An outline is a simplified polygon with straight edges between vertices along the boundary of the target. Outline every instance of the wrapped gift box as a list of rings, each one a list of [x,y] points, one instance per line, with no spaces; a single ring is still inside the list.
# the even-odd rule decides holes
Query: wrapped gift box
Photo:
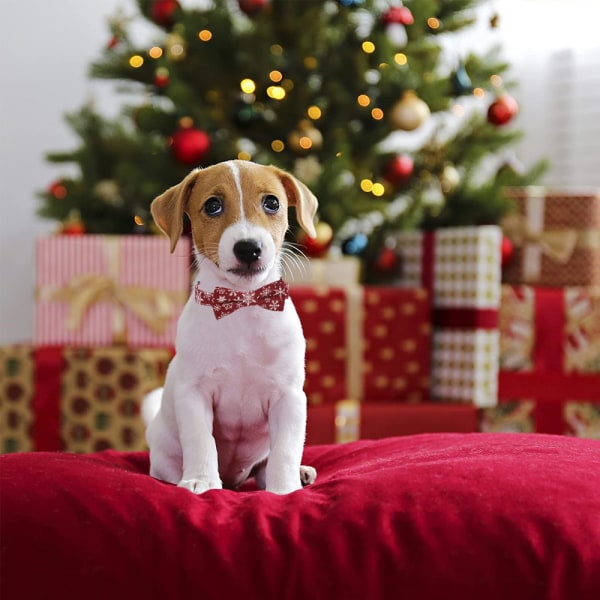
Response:
[[[458,432],[467,433],[476,432],[478,428],[478,418],[477,409],[470,405],[454,403],[435,403],[409,404],[382,402],[358,402],[354,400],[343,400],[334,404],[309,407],[306,443],[311,444],[343,443],[361,439],[375,439],[403,435],[414,435],[424,433]]]
[[[121,346],[92,348],[15,346],[0,348],[0,441],[0,450],[4,452],[32,450],[90,452],[110,448],[121,450],[145,450],[144,426],[140,414],[140,406],[145,394],[163,383],[167,365],[172,356],[172,350],[166,348],[132,349]]]
[[[285,279],[292,285],[327,285],[335,287],[342,287],[359,284],[361,271],[361,261],[357,257],[347,256],[332,256],[325,258],[310,258],[300,255],[294,255],[290,257],[284,257],[284,267]]]
[[[587,287],[547,288],[527,286],[513,286],[503,285],[500,318],[500,365],[499,388],[500,406],[484,414],[484,428],[491,430],[511,429],[552,433],[569,433],[575,435],[593,429],[597,411],[600,407],[600,289]]]
[[[180,241],[173,256],[169,251],[169,241],[163,236],[114,236],[92,235],[74,236],[62,235],[38,239],[36,250],[36,306],[34,343],[41,346],[54,345],[96,346],[123,343],[133,347],[173,346],[177,319],[188,296],[190,283],[190,243],[185,238]]]
[[[401,257],[402,275],[397,284],[404,286],[422,286],[430,290],[432,295],[434,332],[433,337],[432,396],[437,400],[467,402],[481,407],[495,405],[497,401],[497,384],[499,339],[497,324],[500,295],[500,256],[501,230],[495,226],[439,229],[434,232],[400,232],[395,237],[397,251]]]
[[[516,202],[516,211],[505,218],[502,224],[505,234],[514,244],[513,255],[503,269],[503,282],[511,284],[526,284],[551,287],[574,286],[591,286],[600,284],[600,189],[587,188],[563,190],[539,187],[509,188],[506,193]]]
[[[344,288],[321,286],[291,286],[291,295],[301,320],[307,344],[306,361],[307,378],[305,388],[310,404],[333,403],[345,398],[364,399],[370,401],[421,401],[427,399],[429,393],[431,314],[429,295],[426,290],[419,288],[411,289],[351,286]]]

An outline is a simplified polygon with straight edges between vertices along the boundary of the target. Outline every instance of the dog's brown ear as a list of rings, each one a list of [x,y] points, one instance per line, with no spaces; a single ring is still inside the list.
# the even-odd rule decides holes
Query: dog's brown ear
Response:
[[[298,222],[307,235],[312,238],[316,237],[316,232],[313,220],[317,210],[318,204],[317,199],[307,186],[288,173],[276,168],[276,170],[287,194],[289,205],[295,207]]]
[[[151,202],[150,210],[153,218],[156,224],[170,239],[171,254],[173,252],[183,232],[183,214],[186,208],[189,195],[195,182],[198,170],[194,170],[180,183],[170,188]]]

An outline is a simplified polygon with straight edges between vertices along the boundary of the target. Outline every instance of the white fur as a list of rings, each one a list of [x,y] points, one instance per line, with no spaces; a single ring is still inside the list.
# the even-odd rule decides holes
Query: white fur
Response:
[[[150,397],[143,413],[150,422],[147,433],[153,477],[176,484],[197,494],[223,486],[235,488],[253,474],[261,488],[280,494],[291,492],[314,480],[317,472],[311,467],[301,467],[306,421],[306,397],[303,391],[305,343],[299,319],[291,300],[287,298],[283,312],[273,312],[257,306],[244,307],[217,321],[211,307],[196,304],[193,291],[179,319],[176,341],[176,355],[169,366],[160,408],[156,414],[156,397]],[[219,266],[197,253],[199,269],[194,281],[209,293],[218,285],[241,290],[255,289],[280,278],[278,251],[268,230],[247,221],[244,217],[225,228],[219,244]],[[250,237],[262,242],[261,271],[249,279],[227,271],[238,263],[232,249],[235,242]],[[241,203],[245,203],[236,164],[231,163]]]

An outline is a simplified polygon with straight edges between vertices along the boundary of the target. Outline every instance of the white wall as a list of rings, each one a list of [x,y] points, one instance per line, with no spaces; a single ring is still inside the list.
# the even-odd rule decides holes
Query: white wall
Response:
[[[89,64],[98,57],[109,36],[106,21],[118,5],[133,11],[133,0],[4,0],[0,40],[0,199],[2,206],[0,221],[0,344],[28,341],[32,339],[34,295],[34,244],[37,237],[54,229],[56,224],[35,218],[38,202],[36,191],[43,189],[61,174],[61,168],[45,163],[44,154],[49,151],[72,149],[76,141],[62,118],[64,113],[78,109],[89,97],[100,97],[100,107],[114,108],[123,100],[113,93],[111,84],[90,82],[86,75]],[[522,83],[517,95],[522,109],[518,124],[529,132],[519,151],[525,163],[548,150],[548,133],[553,124],[543,120],[545,107],[552,98],[549,86],[556,74],[545,59],[550,49],[576,44],[580,53],[596,43],[600,11],[595,0],[496,0],[483,5],[482,11],[485,15],[497,9],[500,14],[500,29],[492,31],[484,24],[477,34],[477,42],[501,41],[505,47],[505,55],[513,64],[514,73]],[[600,184],[600,167],[584,183]],[[600,142],[589,151],[592,156],[600,156]],[[182,0],[183,5],[199,4],[205,0]]]

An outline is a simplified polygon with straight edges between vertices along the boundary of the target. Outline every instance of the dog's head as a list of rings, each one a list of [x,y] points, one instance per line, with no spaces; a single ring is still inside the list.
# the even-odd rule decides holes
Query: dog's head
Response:
[[[151,213],[158,227],[170,238],[172,252],[182,233],[184,212],[188,215],[191,223],[193,241],[197,252],[213,262],[233,284],[245,280],[255,284],[264,280],[277,260],[288,226],[287,208],[295,207],[298,222],[310,237],[316,236],[313,220],[317,207],[317,200],[307,187],[291,175],[273,166],[263,166],[247,161],[233,160],[193,171],[180,183],[170,188],[152,202]]]

